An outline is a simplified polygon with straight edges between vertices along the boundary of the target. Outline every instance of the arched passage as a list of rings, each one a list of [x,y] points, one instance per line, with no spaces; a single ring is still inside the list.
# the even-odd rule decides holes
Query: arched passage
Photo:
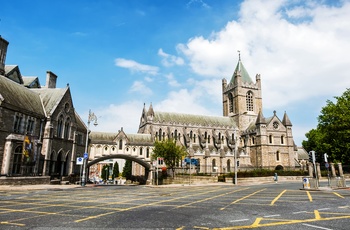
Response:
[[[139,158],[134,157],[129,155],[121,154],[116,154],[112,155],[100,157],[87,163],[87,169],[91,168],[89,167],[99,162],[109,159],[117,158],[121,159],[130,160],[136,162],[145,168],[145,181],[147,181],[149,174],[150,168],[151,170],[151,165],[148,163]]]

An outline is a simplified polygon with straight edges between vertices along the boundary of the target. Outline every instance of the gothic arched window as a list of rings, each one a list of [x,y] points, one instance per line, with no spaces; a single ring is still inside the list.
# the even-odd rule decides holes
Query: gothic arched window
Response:
[[[253,93],[250,91],[248,91],[246,95],[246,101],[247,111],[253,111]]]
[[[227,96],[229,97],[229,112],[233,113],[234,111],[234,106],[233,97],[231,93]]]
[[[62,137],[63,125],[63,115],[61,115],[58,120],[57,127],[57,137],[60,138]]]
[[[69,138],[70,130],[70,118],[67,118],[66,123],[65,121],[64,132],[64,138],[67,139]]]

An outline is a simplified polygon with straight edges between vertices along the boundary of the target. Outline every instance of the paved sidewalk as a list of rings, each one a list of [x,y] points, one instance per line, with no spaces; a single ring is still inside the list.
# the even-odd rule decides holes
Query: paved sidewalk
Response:
[[[82,186],[78,185],[56,185],[44,184],[40,184],[38,185],[1,185],[0,187],[0,191],[14,191],[33,190],[49,190],[53,189],[54,190],[65,189],[82,188]]]

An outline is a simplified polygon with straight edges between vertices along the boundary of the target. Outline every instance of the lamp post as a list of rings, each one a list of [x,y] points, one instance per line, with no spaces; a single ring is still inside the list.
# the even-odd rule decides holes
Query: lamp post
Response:
[[[88,120],[87,124],[88,124],[86,136],[86,140],[84,156],[83,163],[83,171],[81,181],[81,186],[85,186],[86,182],[86,163],[88,156],[88,143],[89,135],[90,129],[89,131],[90,126],[90,122],[93,121],[94,121],[94,125],[96,126],[98,125],[97,120],[97,118],[95,114],[89,110]]]
[[[235,147],[234,145],[234,165],[235,163],[234,170],[234,182],[236,186],[237,184],[237,165],[238,167],[237,161],[238,145],[239,137],[238,139],[237,133],[238,133],[236,129],[235,128],[234,136],[235,140],[234,141],[235,145],[234,143]]]

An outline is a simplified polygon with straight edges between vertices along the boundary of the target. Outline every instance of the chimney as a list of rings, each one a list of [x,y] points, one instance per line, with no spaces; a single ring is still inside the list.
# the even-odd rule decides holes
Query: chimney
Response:
[[[51,71],[47,71],[46,78],[46,88],[56,88],[56,85],[57,75],[56,75],[52,72]]]
[[[9,42],[2,38],[0,34],[0,75],[5,75],[5,61],[6,57],[7,49]]]

